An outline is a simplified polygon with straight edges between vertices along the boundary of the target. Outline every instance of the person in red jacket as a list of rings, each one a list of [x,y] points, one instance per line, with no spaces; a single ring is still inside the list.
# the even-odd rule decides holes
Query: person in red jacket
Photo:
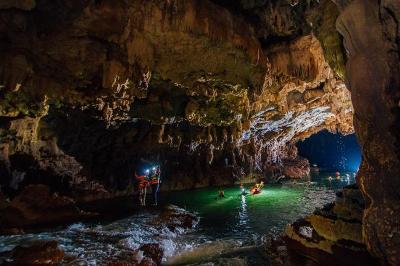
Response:
[[[141,206],[145,206],[146,204],[146,200],[147,190],[148,184],[149,186],[148,177],[149,172],[147,169],[146,174],[148,175],[137,175],[135,171],[135,176],[136,180],[138,183],[139,195],[139,199]]]

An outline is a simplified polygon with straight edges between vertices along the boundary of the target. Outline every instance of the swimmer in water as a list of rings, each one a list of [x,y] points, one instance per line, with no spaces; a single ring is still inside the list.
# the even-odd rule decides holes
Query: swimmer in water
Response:
[[[224,192],[225,191],[221,188],[219,188],[218,197],[220,198],[224,198],[225,197]]]

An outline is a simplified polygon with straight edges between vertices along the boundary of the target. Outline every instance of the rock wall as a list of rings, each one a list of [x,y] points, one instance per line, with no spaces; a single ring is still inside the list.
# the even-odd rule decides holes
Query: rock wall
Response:
[[[335,202],[317,210],[311,215],[301,219],[286,227],[284,237],[273,240],[266,246],[268,251],[271,255],[271,259],[272,265],[307,265],[311,264],[322,265],[379,265],[378,260],[370,255],[362,237],[362,219],[365,203],[363,196],[361,192],[356,185],[351,185],[338,192]]]
[[[376,1],[372,0],[362,1],[355,0],[353,1],[336,1],[341,10],[337,23],[338,29],[344,38],[344,42],[348,55],[346,70],[347,84],[351,91],[355,113],[355,127],[363,152],[363,160],[357,179],[368,203],[363,219],[363,235],[370,251],[390,265],[400,265],[400,222],[398,218],[400,214],[399,192],[398,188],[400,184],[399,129],[400,70],[399,47],[399,32],[400,3],[396,1]]]
[[[0,167],[2,191],[12,198],[29,184],[44,184],[57,191],[81,201],[133,193],[133,174],[149,163],[158,163],[162,166],[163,190],[181,189],[232,183],[241,178],[269,173],[276,175],[282,173],[297,177],[307,173],[308,163],[293,154],[293,143],[322,129],[349,134],[353,130],[351,97],[343,82],[342,67],[345,58],[338,33],[326,34],[326,30],[333,28],[338,9],[328,1],[199,1],[142,1],[104,0],[100,1],[50,0],[26,1],[16,0],[0,5],[0,97]]]
[[[356,199],[348,200],[356,194],[347,188],[343,191],[332,206],[328,206],[321,212],[317,212],[304,220],[298,221],[289,227],[286,233],[286,243],[297,253],[328,265],[334,260],[340,260],[342,252],[338,248],[332,249],[332,242],[340,245],[346,243],[347,252],[352,249],[350,241],[359,243],[358,252],[366,247],[371,254],[379,259],[380,263],[359,253],[351,256],[361,256],[357,261],[364,265],[400,265],[400,245],[399,194],[398,190],[400,169],[399,152],[399,111],[400,87],[399,27],[400,5],[399,1],[353,0],[345,1],[335,0],[341,14],[337,18],[337,29],[343,37],[347,60],[346,69],[346,83],[351,92],[351,96],[354,108],[354,127],[363,152],[362,163],[357,176],[357,182],[365,199],[365,210],[362,205],[354,209],[356,203],[361,201]],[[336,218],[344,219],[353,225],[346,225],[339,221],[331,221]],[[326,255],[337,252],[335,256],[327,259]],[[347,260],[334,262],[345,265]],[[282,262],[282,258],[277,254],[277,261]],[[301,233],[308,227],[308,231]]]

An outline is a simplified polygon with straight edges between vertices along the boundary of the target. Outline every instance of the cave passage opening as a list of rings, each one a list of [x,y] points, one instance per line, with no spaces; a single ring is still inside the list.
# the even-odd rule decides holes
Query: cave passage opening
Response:
[[[328,130],[323,130],[302,141],[301,141],[296,144],[298,149],[299,155],[308,159],[311,165],[317,165],[321,170],[328,171],[346,171],[357,172],[361,163],[361,149],[355,134],[346,135],[330,133]]]

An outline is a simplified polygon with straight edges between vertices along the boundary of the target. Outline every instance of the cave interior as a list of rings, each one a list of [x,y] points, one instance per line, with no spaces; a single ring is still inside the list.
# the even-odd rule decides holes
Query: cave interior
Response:
[[[0,8],[0,265],[75,265],[80,259],[102,265],[200,265],[205,262],[217,265],[400,265],[400,55],[400,2],[396,0],[164,0],[2,0]],[[162,228],[187,241],[187,230],[200,232],[214,221],[211,214],[234,228],[227,232],[231,242],[218,239],[193,246],[197,253],[180,248],[183,243],[148,234],[145,242],[121,235],[135,226]],[[102,242],[112,245],[106,256],[80,248],[82,241],[73,237],[73,229],[96,238],[91,245]],[[90,227],[96,222],[107,228],[118,225],[118,241],[100,235],[112,234],[75,227],[78,222]],[[247,226],[261,237],[253,243],[232,244],[235,235]],[[193,207],[180,200],[175,207],[167,204],[179,197],[186,199],[183,193],[193,194]],[[262,181],[265,187],[261,195],[250,195],[257,186]],[[60,227],[67,237],[61,241],[53,230]],[[214,193],[221,205],[221,213],[215,211]],[[297,206],[303,199],[299,191],[308,199],[306,208]],[[300,208],[296,216],[284,215],[296,208]],[[130,227],[122,227],[122,218],[130,220]],[[30,232],[34,235],[28,245],[24,240]],[[241,187],[241,200],[232,194]],[[253,225],[251,219],[261,219],[259,226]],[[199,222],[196,207],[205,218]],[[258,211],[272,216],[259,216]],[[275,215],[273,201],[279,212]],[[42,238],[46,232],[53,237]],[[287,195],[287,202],[279,202]]]

